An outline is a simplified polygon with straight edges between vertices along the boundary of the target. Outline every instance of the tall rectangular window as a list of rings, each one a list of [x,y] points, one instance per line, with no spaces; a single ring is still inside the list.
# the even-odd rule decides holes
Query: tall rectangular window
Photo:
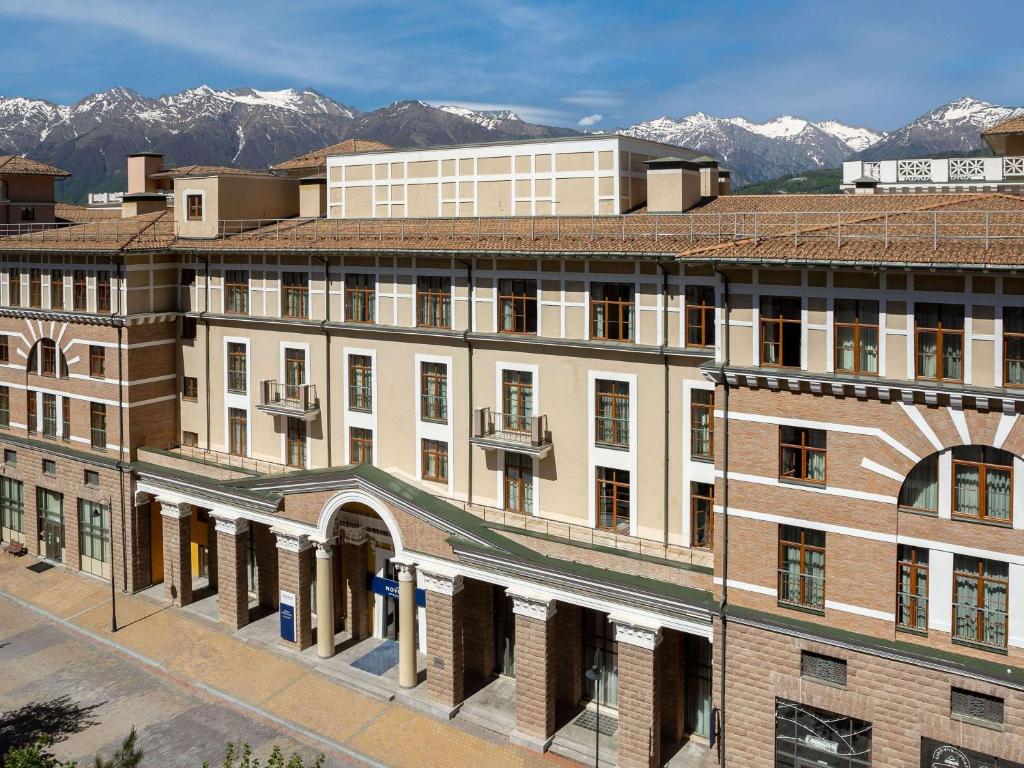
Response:
[[[711,460],[714,456],[714,390],[691,389],[690,417],[690,452],[691,458],[706,460]]]
[[[423,362],[421,366],[421,418],[426,421],[447,423],[447,365],[442,363],[433,363]]]
[[[233,314],[247,315],[249,311],[249,286],[248,273],[243,270],[226,270],[224,279],[225,287],[225,295],[224,304],[226,313]]]
[[[373,464],[373,434],[372,430],[364,428],[352,427],[350,430],[350,464]]]
[[[1012,497],[1013,477],[1012,456],[1000,450],[981,446],[962,446],[954,451],[952,466],[954,491],[953,496],[952,514],[956,516],[1012,525]]]
[[[595,467],[596,484],[597,528],[629,535],[631,510],[630,487],[630,472],[625,470],[601,467]]]
[[[99,403],[90,403],[90,426],[91,446],[96,449],[106,449],[107,445],[106,416],[106,408],[105,404]]]
[[[46,437],[56,437],[58,421],[57,416],[57,397],[53,394],[44,392],[42,395],[42,419],[43,435]]]
[[[308,317],[308,274],[296,271],[286,271],[281,273],[282,307],[282,317],[294,319],[304,319]]]
[[[529,514],[533,513],[533,459],[527,455],[511,452],[505,452],[504,493],[504,504],[506,510]]]
[[[531,334],[537,332],[537,282],[531,279],[513,279],[503,278],[499,280],[498,301],[499,333],[508,333]]]
[[[81,270],[76,270],[73,275],[73,311],[87,311],[87,275],[85,271]]]
[[[238,342],[227,342],[227,388],[229,392],[242,393],[247,392],[247,352],[246,345]]]
[[[24,510],[23,483],[10,477],[0,476],[0,526],[2,526],[2,539],[10,541],[13,534],[24,534]]]
[[[826,431],[816,430],[799,427],[779,426],[779,459],[780,465],[779,472],[780,478],[823,484],[826,478]]]
[[[960,382],[963,378],[964,328],[964,305],[915,303],[915,329],[916,377],[923,379]]]
[[[898,627],[922,632],[927,631],[928,605],[928,580],[929,550],[917,546],[899,545],[898,550],[897,619]]]
[[[595,380],[595,443],[602,445],[623,448],[629,448],[629,383],[624,381]]]
[[[530,432],[531,428],[533,412],[532,400],[533,396],[533,383],[532,372],[517,370],[502,370],[502,413],[503,423],[500,430],[521,433]]]
[[[688,286],[685,291],[686,313],[685,325],[686,329],[686,345],[693,347],[709,347],[715,345],[715,326],[714,322],[715,312],[714,287],[710,286]]]
[[[247,413],[244,409],[230,408],[228,412],[229,447],[229,451],[232,455],[243,456],[247,455]]]
[[[9,306],[14,307],[21,307],[21,269],[11,267],[8,271],[9,277]]]
[[[42,273],[40,269],[31,269],[29,275],[29,306],[32,308],[42,308]]]
[[[1004,649],[1007,643],[1007,619],[1009,579],[1007,563],[964,555],[954,555],[954,639]]]
[[[790,367],[799,368],[801,364],[801,300],[797,298],[771,297],[762,297],[760,310],[761,366],[766,367]]]
[[[345,321],[350,322],[373,323],[375,319],[375,275],[359,273],[347,273],[345,277]]]
[[[71,399],[68,397],[62,397],[61,417],[62,421],[61,430],[61,436],[63,440],[70,441],[71,437]]]
[[[32,390],[26,390],[27,431],[31,434],[38,431],[37,397],[38,393]]]
[[[1005,307],[1003,317],[1003,362],[1004,385],[1009,386],[1024,386],[1024,307]]]
[[[60,310],[64,310],[64,279],[62,270],[52,270],[50,280],[50,305],[51,309]]]
[[[417,280],[417,325],[421,327],[444,328],[451,328],[451,279],[447,277],[435,276],[420,276]]]
[[[629,341],[634,340],[634,286],[626,283],[603,283],[595,282],[590,285],[591,303],[591,338],[596,340]]]
[[[57,375],[57,351],[55,342],[47,337],[39,341],[39,370],[40,375],[53,377]]]
[[[424,439],[422,443],[422,478],[426,480],[448,482],[448,442]]]
[[[80,554],[83,561],[83,567],[96,564],[109,563],[111,559],[110,520],[109,509],[106,505],[79,498],[78,502],[79,520]]]
[[[372,397],[373,388],[372,383],[372,358],[367,355],[349,355],[349,409],[370,412],[373,406]]]
[[[713,548],[714,502],[714,484],[691,482],[691,547]]]
[[[879,304],[875,300],[836,299],[834,310],[835,358],[835,371],[859,374],[878,374],[879,337]]]
[[[287,421],[286,446],[286,464],[291,467],[306,468],[306,423],[300,419],[288,416]]]
[[[10,349],[9,336],[0,334],[0,363],[7,364],[10,360]]]
[[[5,428],[10,426],[10,391],[8,386],[4,385],[0,385],[0,426]]]
[[[818,531],[786,525],[779,525],[779,576],[778,599],[783,603],[817,609],[824,609],[825,569],[825,532]]]
[[[94,378],[103,378],[105,375],[105,347],[98,345],[89,345],[89,364],[90,376]]]
[[[194,401],[198,400],[198,382],[196,377],[184,376],[182,382],[182,397],[187,400]]]
[[[190,194],[186,196],[186,217],[188,221],[201,221],[203,218],[203,195],[199,194]]]
[[[102,271],[97,273],[96,280],[97,312],[111,312],[111,276],[109,271]]]
[[[306,382],[305,353],[304,349],[285,348],[285,399],[295,401],[300,400],[301,388]]]

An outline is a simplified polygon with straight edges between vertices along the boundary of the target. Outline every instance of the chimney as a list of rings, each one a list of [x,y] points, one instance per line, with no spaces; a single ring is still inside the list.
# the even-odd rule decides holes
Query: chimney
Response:
[[[716,160],[707,156],[684,158],[669,156],[647,161],[647,207],[649,213],[681,213],[689,210],[700,203],[718,197],[721,189],[720,174]]]
[[[875,194],[879,183],[877,179],[867,176],[863,176],[853,181],[854,189],[854,194],[860,195],[863,194]]]
[[[327,213],[327,194],[326,173],[301,178],[299,182],[299,217],[304,218],[324,218]]]
[[[127,160],[127,194],[146,193],[152,193],[158,190],[157,181],[150,178],[150,176],[163,170],[163,155],[158,153],[148,153],[144,152],[129,154]]]

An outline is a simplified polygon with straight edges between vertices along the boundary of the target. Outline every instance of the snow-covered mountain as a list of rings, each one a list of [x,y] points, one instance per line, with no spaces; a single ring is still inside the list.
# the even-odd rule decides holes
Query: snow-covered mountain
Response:
[[[461,116],[489,129],[494,129],[509,121],[521,121],[520,117],[512,110],[476,110],[457,105],[439,105],[438,110]]]

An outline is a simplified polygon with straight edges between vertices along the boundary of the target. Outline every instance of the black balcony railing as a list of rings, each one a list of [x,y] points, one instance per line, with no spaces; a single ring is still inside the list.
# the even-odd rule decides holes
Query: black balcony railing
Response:
[[[315,385],[311,384],[294,385],[280,382],[276,380],[262,380],[260,407],[283,412],[291,411],[298,415],[306,414],[319,410],[319,402]]]

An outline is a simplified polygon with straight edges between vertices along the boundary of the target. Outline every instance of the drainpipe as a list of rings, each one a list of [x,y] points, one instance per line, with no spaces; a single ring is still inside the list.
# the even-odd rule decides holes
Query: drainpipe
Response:
[[[658,265],[662,274],[662,335],[661,354],[663,366],[663,391],[664,411],[663,430],[665,457],[663,472],[663,498],[664,502],[663,517],[663,543],[667,547],[669,542],[670,503],[669,498],[670,476],[670,409],[669,392],[670,388],[669,375],[668,338],[668,271],[664,263],[659,260]]]
[[[469,416],[468,423],[470,434],[472,438],[474,408],[473,389],[473,348],[470,334],[473,328],[475,317],[475,290],[473,274],[473,264],[471,260],[467,261],[456,259],[457,262],[465,266],[469,293],[469,313],[467,327],[462,334],[462,339],[466,346],[468,359],[467,372],[468,412]],[[473,460],[472,443],[467,442],[468,447],[467,460],[467,504],[473,504]]]
[[[723,483],[721,504],[723,517],[722,572],[722,598],[719,609],[719,618],[721,630],[720,647],[720,696],[719,719],[719,761],[722,768],[726,765],[725,743],[726,701],[726,663],[728,584],[729,510],[728,500],[729,486],[729,387],[725,377],[725,372],[730,363],[730,313],[728,276],[718,267],[714,268],[721,281],[723,318],[722,361],[718,368],[718,372],[723,385],[722,473]]]
[[[206,432],[206,450],[211,451],[211,402],[210,373],[210,327],[208,317],[210,298],[210,266],[208,257],[198,256],[205,264],[204,272],[205,278],[205,292],[204,307],[199,316],[204,325],[205,345],[205,390]]]
[[[117,316],[118,388],[119,451],[117,464],[119,477],[119,499],[121,523],[123,592],[128,592],[127,544],[125,500],[126,463],[125,458],[124,380],[123,371],[124,340],[123,335],[125,309],[123,303],[124,292],[122,285],[124,275],[122,261],[106,256],[109,263],[113,264],[116,269],[117,298],[115,316]],[[116,610],[113,594],[115,589],[113,575],[111,579],[112,601],[111,628],[113,633],[117,631]],[[111,570],[113,574],[113,563],[111,563]]]
[[[332,440],[331,429],[332,423],[331,416],[332,412],[331,405],[331,338],[327,325],[330,321],[330,293],[329,260],[314,253],[313,256],[322,262],[324,266],[325,298],[325,319],[320,323],[320,328],[325,338],[326,377],[325,408],[327,459],[327,467],[332,466]]]

